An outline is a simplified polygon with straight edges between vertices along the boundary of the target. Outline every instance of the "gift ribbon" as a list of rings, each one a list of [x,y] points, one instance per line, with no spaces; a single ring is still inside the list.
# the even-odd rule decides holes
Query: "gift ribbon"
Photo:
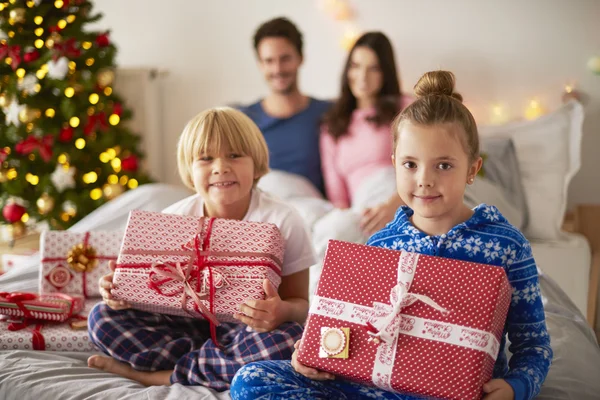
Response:
[[[22,321],[18,322],[11,322],[8,326],[8,331],[18,331],[26,328],[32,324],[36,325],[31,329],[32,335],[32,346],[34,350],[45,350],[45,340],[41,331],[41,330],[44,325],[42,322],[26,318]]]
[[[16,70],[19,65],[21,61],[21,55],[20,57],[21,47],[18,45],[11,46],[9,45],[5,44],[0,46],[0,59],[4,59],[7,56],[11,58],[11,66],[13,70]]]
[[[48,320],[52,320],[54,319],[40,317],[40,315],[51,314],[66,313],[67,316],[72,316],[75,310],[74,310],[77,299],[64,294],[57,293],[45,295],[41,297],[33,293],[16,292],[12,293],[4,292],[0,292],[0,302],[5,301],[16,305],[19,311],[21,311],[25,319]],[[44,304],[44,301],[49,301],[53,299],[59,299],[65,301],[69,304],[69,308],[66,310],[53,304]],[[37,304],[27,303],[28,302],[37,301],[42,304]],[[36,310],[35,307],[42,307],[46,309]]]
[[[52,147],[54,140],[53,135],[47,135],[41,138],[38,138],[34,136],[30,136],[23,140],[17,143],[15,147],[15,151],[20,154],[25,155],[31,154],[33,151],[38,150],[40,156],[45,162],[49,162],[52,158],[53,150],[52,152]]]
[[[181,304],[183,310],[187,310],[187,300],[189,296],[192,299],[197,312],[202,313],[204,317],[216,325],[219,325],[215,315],[207,308],[203,304],[200,300],[205,300],[209,297],[207,293],[202,293],[198,294],[191,285],[192,278],[191,274],[196,268],[189,264],[183,268],[179,262],[174,265],[163,263],[165,264],[153,264],[149,277],[150,281],[149,286],[160,294],[170,297],[182,293]],[[168,293],[160,289],[161,285],[168,281],[174,281],[183,283],[183,290]],[[158,282],[154,282],[152,278],[155,274],[161,277],[168,278]]]
[[[377,348],[372,375],[372,382],[377,386],[385,390],[392,391],[391,380],[393,367],[397,349],[399,334],[403,334],[415,337],[442,342],[484,352],[494,360],[497,358],[500,344],[493,333],[454,324],[437,321],[401,313],[401,309],[417,301],[423,301],[437,310],[446,313],[446,311],[430,299],[420,299],[417,294],[406,294],[414,277],[419,255],[414,253],[406,252],[401,252],[398,265],[398,276],[397,283],[391,291],[391,304],[375,302],[372,307],[319,296],[314,296],[309,313],[360,325],[366,325],[372,338],[382,339]],[[398,287],[405,287],[406,293]]]
[[[113,256],[101,256],[95,255],[97,256],[90,256],[88,259],[93,260],[105,261],[116,260],[117,258]],[[84,297],[88,298],[87,290],[86,275],[86,271],[82,271],[82,292]],[[52,258],[48,257],[41,259],[42,263],[49,262],[66,261],[66,256],[63,258],[60,257],[56,258]],[[89,246],[90,232],[86,232],[84,235],[83,245],[85,249]]]

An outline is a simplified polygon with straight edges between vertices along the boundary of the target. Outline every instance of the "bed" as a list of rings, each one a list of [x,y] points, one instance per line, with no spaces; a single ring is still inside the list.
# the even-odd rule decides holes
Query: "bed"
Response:
[[[530,240],[538,266],[547,322],[554,351],[553,364],[538,399],[596,399],[600,397],[600,352],[595,335],[583,316],[587,299],[587,285],[591,260],[590,248],[584,236],[562,232],[560,228],[566,207],[566,193],[570,179],[579,168],[582,109],[578,103],[570,103],[555,112],[536,121],[482,129],[482,146],[486,156],[485,176],[477,180],[481,182],[467,193],[465,200],[474,204],[481,202],[496,204],[512,223],[520,227]],[[91,352],[52,352],[17,350],[0,351],[0,399],[8,399],[148,399],[229,399],[228,392],[218,393],[202,387],[185,387],[180,385],[147,388],[133,381],[86,367],[86,361]],[[360,209],[387,197],[391,192],[390,171],[382,171],[380,175],[372,178],[352,210],[336,210],[313,188],[301,178],[274,170],[261,181],[260,188],[284,198],[297,208],[311,234],[315,249],[321,258],[328,239],[337,239],[360,242],[366,239],[357,227]],[[186,189],[163,184],[150,184],[126,193],[87,216],[70,229],[78,231],[124,229],[127,213],[132,209],[159,210],[190,194]],[[37,291],[39,255],[33,255],[21,264],[0,277],[0,291]],[[311,288],[315,287],[319,274],[319,264],[311,267]]]

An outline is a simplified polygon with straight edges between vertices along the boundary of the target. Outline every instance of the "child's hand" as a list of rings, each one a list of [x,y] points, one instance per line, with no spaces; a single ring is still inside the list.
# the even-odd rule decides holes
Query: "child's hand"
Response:
[[[111,289],[113,288],[113,280],[114,272],[116,265],[115,261],[109,261],[109,266],[112,272],[100,278],[99,283],[99,290],[104,302],[111,308],[114,310],[119,310],[131,308],[129,304],[124,301],[119,301],[114,299],[111,293]]]
[[[291,364],[295,370],[297,372],[301,374],[310,379],[317,380],[331,380],[335,379],[335,376],[331,374],[326,372],[320,371],[316,369],[308,367],[300,363],[297,358],[297,352],[301,343],[301,339],[294,344],[295,351],[292,356]]]
[[[265,300],[248,300],[240,306],[241,313],[235,314],[234,317],[258,332],[269,332],[281,325],[285,320],[285,304],[279,295],[276,289],[267,278],[263,282],[263,286],[266,296]]]
[[[374,207],[365,209],[360,222],[360,227],[364,233],[370,236],[384,227],[389,222],[393,220],[397,209],[396,205],[389,202],[386,202]]]
[[[486,394],[483,398],[483,400],[514,400],[514,391],[510,385],[503,379],[493,379],[483,385],[483,390]]]

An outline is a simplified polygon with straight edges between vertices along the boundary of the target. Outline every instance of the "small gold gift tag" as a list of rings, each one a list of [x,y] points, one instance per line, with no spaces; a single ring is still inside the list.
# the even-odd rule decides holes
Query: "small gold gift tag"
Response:
[[[347,359],[349,356],[350,328],[341,328],[321,327],[321,333],[319,355],[320,358],[336,358]]]

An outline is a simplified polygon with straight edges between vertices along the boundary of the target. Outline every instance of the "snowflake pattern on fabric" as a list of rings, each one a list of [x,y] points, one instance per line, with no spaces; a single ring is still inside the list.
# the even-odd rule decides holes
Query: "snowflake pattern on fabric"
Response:
[[[498,266],[504,269],[513,288],[512,299],[497,360],[494,367],[493,378],[504,378],[515,390],[515,400],[532,399],[538,394],[547,374],[553,355],[546,325],[536,265],[532,255],[531,246],[519,230],[509,224],[496,207],[482,204],[474,209],[474,214],[469,220],[459,224],[443,235],[429,236],[415,228],[410,221],[413,211],[404,205],[398,210],[393,221],[370,238],[366,244],[389,249],[408,251]],[[288,361],[267,361],[247,365],[238,371],[230,389],[233,400],[260,399],[295,399],[299,398],[340,399],[412,399],[416,397],[389,392],[340,379],[329,381],[314,381],[296,372]],[[510,369],[505,351],[507,336],[510,341],[509,349],[513,355],[510,360]]]

